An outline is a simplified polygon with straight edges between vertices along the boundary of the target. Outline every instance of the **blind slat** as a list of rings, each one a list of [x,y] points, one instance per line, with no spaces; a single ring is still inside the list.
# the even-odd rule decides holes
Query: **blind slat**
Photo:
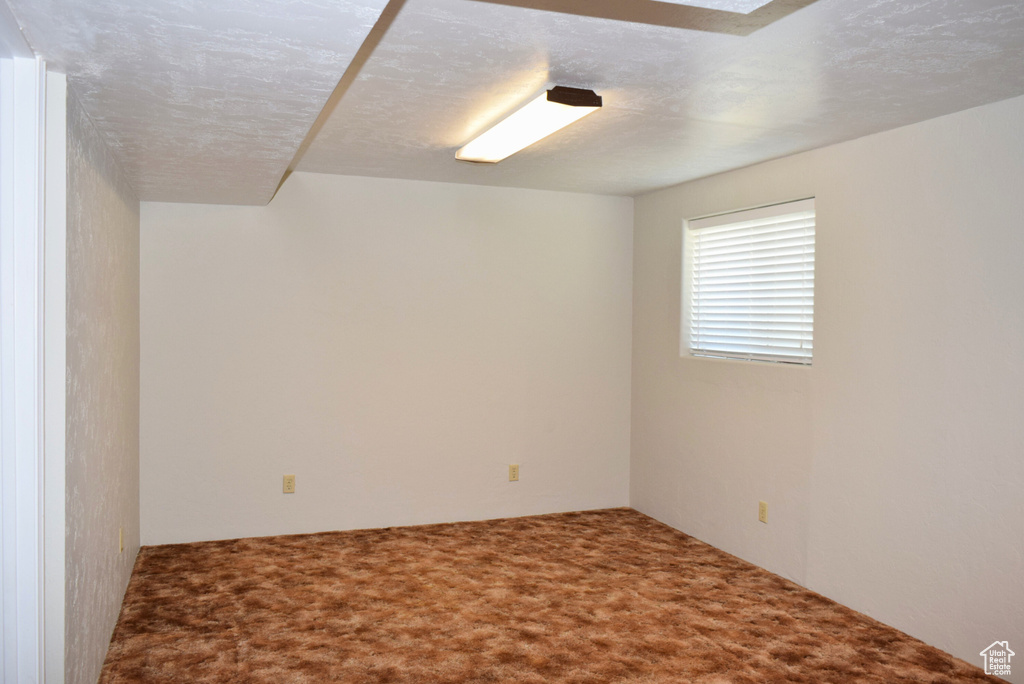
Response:
[[[708,293],[702,296],[702,303],[714,306],[720,303],[727,304],[745,302],[755,305],[777,304],[781,306],[791,306],[795,303],[813,305],[812,295],[804,289],[794,290],[792,296],[787,296],[780,291],[744,292]]]
[[[790,279],[794,280],[813,281],[813,275],[801,270],[775,270],[764,273],[750,274],[739,273],[730,275],[706,275],[693,277],[693,282],[710,285],[744,283],[778,282]]]
[[[751,264],[781,257],[801,257],[802,262],[804,254],[812,248],[807,244],[779,244],[767,243],[755,249],[739,250],[720,253],[695,253],[694,262],[698,264],[714,264],[726,262],[745,264]]]
[[[753,314],[734,316],[712,313],[701,317],[705,325],[731,324],[752,325],[769,325],[773,324],[786,325],[802,325],[811,326],[810,316],[797,314],[786,316],[773,316],[769,317]]]
[[[812,282],[808,280],[791,280],[785,281],[750,283],[737,283],[706,285],[698,282],[704,292],[711,294],[746,293],[753,293],[776,292],[788,293],[796,291],[802,291],[813,292]]]
[[[721,265],[702,264],[701,272],[710,274],[719,275],[725,272],[745,272],[749,270],[764,272],[771,272],[776,269],[783,267],[791,268],[795,266],[802,268],[808,263],[813,263],[813,259],[808,259],[810,255],[800,254],[778,257],[746,263],[726,262]]]
[[[797,355],[801,352],[812,350],[809,345],[791,344],[786,342],[758,344],[745,341],[741,343],[717,342],[710,340],[710,344],[696,345],[706,351],[733,352],[776,353],[783,353],[791,355]]]
[[[790,335],[801,335],[808,338],[812,332],[811,327],[805,324],[790,323],[765,326],[754,326],[739,328],[727,325],[714,325],[702,326],[697,329],[697,334],[726,335],[739,335],[754,334],[763,336],[770,335],[773,331]]]
[[[788,221],[754,227],[735,228],[705,229],[704,240],[705,244],[714,244],[747,236],[756,236],[760,239],[765,239],[761,236],[769,236],[781,233],[802,231],[808,233],[813,232],[814,226],[814,218]]]
[[[769,234],[736,235],[727,239],[712,241],[702,240],[701,249],[709,251],[719,251],[733,249],[752,249],[764,244],[788,242],[808,245],[813,234],[807,229],[801,228],[792,230],[780,231]]]
[[[712,350],[707,350],[691,349],[692,356],[751,361],[758,361],[805,365],[809,364],[801,355],[771,354],[756,353],[720,352]]]

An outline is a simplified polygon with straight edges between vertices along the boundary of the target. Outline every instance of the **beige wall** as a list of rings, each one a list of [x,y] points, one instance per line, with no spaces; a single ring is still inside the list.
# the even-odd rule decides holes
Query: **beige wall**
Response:
[[[978,652],[996,639],[1024,645],[1024,422],[1020,417],[1024,399],[1024,101],[1020,98],[649,194],[636,201],[631,484],[632,506],[720,548],[773,570],[978,665]],[[815,357],[811,368],[679,357],[681,222],[686,218],[809,196],[818,198]],[[769,525],[756,521],[759,499],[769,503]]]
[[[142,319],[141,482],[143,539],[146,544],[512,516],[628,504],[632,200],[575,194],[297,173],[267,208],[142,203]],[[281,494],[282,474],[296,474],[297,493]],[[507,482],[509,463],[521,464],[521,482]]]
[[[67,373],[66,412],[65,681],[69,684],[94,684],[98,678],[139,544],[139,203],[120,168],[73,96],[69,93],[67,124],[67,251],[66,274],[67,299],[66,342]],[[119,529],[124,528],[125,551],[119,552]]]

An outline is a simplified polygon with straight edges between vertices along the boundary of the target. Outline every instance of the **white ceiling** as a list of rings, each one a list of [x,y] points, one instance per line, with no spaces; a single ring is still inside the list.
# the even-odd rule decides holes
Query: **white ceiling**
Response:
[[[633,194],[883,130],[1024,93],[1024,2],[1017,0],[776,0],[748,15],[642,0],[393,0],[373,35],[386,0],[107,0],[8,0],[33,46],[68,71],[73,90],[125,166],[142,199],[226,203],[268,202],[294,156],[297,170],[620,194]],[[605,107],[572,127],[495,166],[456,162],[453,153],[467,140],[546,87],[556,84],[593,89],[604,97]],[[749,0],[694,0],[693,5],[751,7]],[[342,82],[321,114],[339,78]]]
[[[560,14],[474,0],[409,0],[372,56],[297,165],[299,170],[619,194],[634,194],[887,129],[1024,93],[1024,2],[1016,0],[820,0],[749,35],[739,36]],[[456,148],[551,83],[593,89],[604,97],[604,109],[495,166],[455,161]]]
[[[68,71],[70,88],[124,166],[140,198],[150,200],[251,204],[266,203],[273,195],[292,158],[348,65],[378,18],[387,0],[66,0],[7,0],[31,46],[56,68]]]

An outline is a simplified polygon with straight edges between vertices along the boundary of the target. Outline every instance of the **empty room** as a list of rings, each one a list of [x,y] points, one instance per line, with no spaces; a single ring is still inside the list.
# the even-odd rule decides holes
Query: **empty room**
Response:
[[[1024,4],[1015,0],[149,0],[0,0],[0,298],[3,681],[54,684],[404,682],[702,682],[1024,682],[1024,561]]]

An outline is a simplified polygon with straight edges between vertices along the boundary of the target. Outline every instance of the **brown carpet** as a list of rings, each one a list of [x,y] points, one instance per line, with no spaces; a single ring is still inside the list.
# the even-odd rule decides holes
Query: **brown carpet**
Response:
[[[140,552],[100,682],[314,683],[319,682],[587,682],[809,682],[998,682],[976,667],[626,508],[492,521],[147,547]]]

